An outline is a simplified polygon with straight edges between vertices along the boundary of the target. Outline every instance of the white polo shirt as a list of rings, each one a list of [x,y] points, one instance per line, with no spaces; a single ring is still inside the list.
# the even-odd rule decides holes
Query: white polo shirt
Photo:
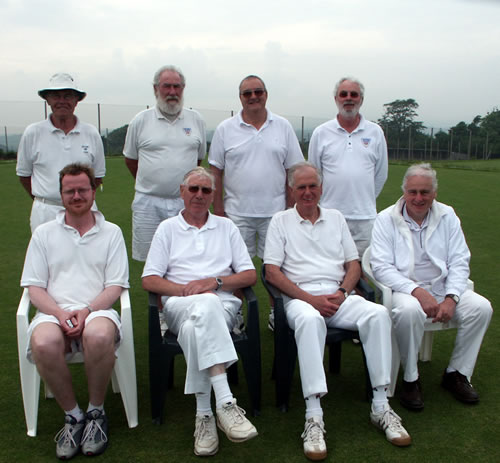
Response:
[[[351,134],[342,128],[336,118],[317,127],[314,131],[310,141],[308,153],[308,160],[323,172],[323,192],[320,204],[326,208],[334,208],[340,210],[346,219],[357,220],[376,219],[376,198],[382,190],[388,175],[388,158],[386,141],[382,129],[376,124],[367,120],[362,116],[357,128]]]
[[[38,226],[33,233],[27,252],[21,279],[21,287],[36,286],[45,288],[61,309],[69,308],[76,309],[85,307],[106,288],[114,285],[128,288],[128,263],[125,243],[119,226],[106,221],[100,212],[93,211],[96,221],[95,226],[81,237],[77,230],[65,223],[65,210],[58,212],[56,219]]]
[[[186,284],[194,280],[220,276],[226,276],[254,268],[245,244],[238,229],[229,219],[209,214],[208,220],[202,228],[198,228],[189,224],[185,221],[181,211],[176,217],[169,218],[160,224],[154,236],[142,276],[156,275],[178,284]]]
[[[78,118],[75,127],[67,134],[53,125],[49,116],[46,120],[29,125],[24,132],[18,149],[16,174],[21,177],[31,177],[32,194],[37,197],[56,202],[60,202],[59,184],[59,171],[69,164],[76,162],[86,164],[92,167],[97,178],[103,178],[106,172],[103,146],[101,138],[96,128],[89,124],[81,122]]]
[[[343,215],[337,210],[320,208],[320,216],[314,224],[302,218],[295,208],[279,212],[273,216],[267,233],[264,257],[264,263],[278,266],[289,280],[297,284],[312,283],[339,284],[343,281],[345,274],[344,263],[359,259],[357,249],[350,233]]]
[[[286,208],[286,170],[295,164],[304,160],[297,137],[290,123],[285,119],[267,111],[267,120],[259,130],[243,121],[241,112],[222,122],[215,131],[210,148],[208,161],[212,165],[224,171],[224,186],[225,192],[224,203],[225,211],[230,214],[252,217],[270,217],[276,212]]]
[[[204,120],[198,112],[188,109],[183,109],[178,118],[171,122],[155,106],[136,115],[128,127],[123,153],[125,157],[139,161],[135,185],[135,190],[140,193],[173,199],[180,196],[179,187],[186,173],[197,166],[198,160],[202,160],[206,154],[206,129]]]

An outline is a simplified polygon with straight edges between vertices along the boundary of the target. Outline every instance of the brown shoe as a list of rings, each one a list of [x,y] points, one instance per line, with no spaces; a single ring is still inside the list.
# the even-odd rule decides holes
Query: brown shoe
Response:
[[[424,408],[424,404],[423,400],[421,387],[419,379],[415,381],[411,382],[407,382],[403,380],[402,385],[402,389],[400,395],[400,403],[406,408],[413,411],[420,411]]]
[[[445,371],[442,378],[441,386],[452,393],[455,398],[460,401],[469,404],[474,404],[480,401],[477,393],[466,377],[457,371],[449,373]]]

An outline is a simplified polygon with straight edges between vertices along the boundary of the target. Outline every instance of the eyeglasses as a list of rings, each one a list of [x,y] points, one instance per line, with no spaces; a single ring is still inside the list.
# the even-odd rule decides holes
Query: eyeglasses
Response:
[[[252,94],[256,94],[254,95],[258,98],[262,96],[266,91],[267,90],[263,89],[257,88],[259,89],[247,90],[246,90],[240,93],[243,97],[247,99],[251,98]]]
[[[87,194],[92,188],[88,187],[90,188],[82,188],[76,189],[64,190],[63,189],[62,194],[69,197],[73,197],[77,192],[79,196],[83,196]]]
[[[197,185],[189,185],[187,188],[190,193],[197,193],[200,189],[203,194],[208,195],[212,193],[213,189],[209,187],[204,187]]]
[[[174,84],[164,83],[160,85],[161,88],[166,90],[169,89],[179,90],[185,87],[181,84],[178,83]]]
[[[358,98],[360,95],[360,93],[356,91],[340,91],[339,93],[339,97],[345,98],[346,97],[350,94],[351,97],[354,98]]]

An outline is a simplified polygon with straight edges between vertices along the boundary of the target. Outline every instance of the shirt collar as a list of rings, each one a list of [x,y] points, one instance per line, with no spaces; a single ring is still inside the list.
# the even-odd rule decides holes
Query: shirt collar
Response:
[[[420,225],[412,219],[409,215],[407,211],[406,203],[403,204],[402,212],[403,218],[410,228],[412,230],[418,231],[427,227],[428,226],[429,216],[429,214],[430,210],[425,217],[421,225]]]
[[[154,108],[156,115],[156,117],[159,119],[163,119],[170,123],[175,123],[175,121],[184,119],[184,109],[181,109],[181,110],[177,117],[172,121],[169,120],[159,109],[157,105],[156,104]]]
[[[199,229],[193,225],[188,224],[181,213],[186,209],[184,207],[179,213],[177,217],[178,217],[180,225],[182,229],[187,230],[191,228],[199,230],[209,229],[213,229],[216,228],[216,220],[212,214],[208,210],[208,218],[204,225]]]
[[[274,120],[274,116],[273,113],[266,108],[266,120],[262,126],[261,129],[265,127],[273,120]],[[252,125],[247,123],[243,120],[242,115],[243,109],[240,109],[240,110],[237,115],[237,117],[239,125],[250,126],[248,127],[253,127]]]
[[[308,219],[304,219],[298,212],[297,209],[296,204],[292,207],[295,212],[295,216],[298,222],[301,223],[311,223]],[[324,212],[322,207],[318,205],[319,211],[319,216],[314,225],[324,220]]]
[[[81,129],[80,130],[81,124],[79,118],[75,115],[73,116],[77,119],[75,125],[72,130],[67,133],[80,133]],[[56,128],[52,122],[50,115],[49,115],[46,120],[49,125],[51,132],[59,131],[62,129]]]

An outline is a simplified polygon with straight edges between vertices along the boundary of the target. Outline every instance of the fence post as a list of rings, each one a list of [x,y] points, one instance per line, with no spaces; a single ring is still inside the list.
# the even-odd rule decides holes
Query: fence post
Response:
[[[4,126],[5,140],[6,149],[6,153],[8,153],[9,150],[8,143],[7,126]]]
[[[100,107],[100,103],[97,103],[98,119],[98,131],[101,136],[101,120]]]

